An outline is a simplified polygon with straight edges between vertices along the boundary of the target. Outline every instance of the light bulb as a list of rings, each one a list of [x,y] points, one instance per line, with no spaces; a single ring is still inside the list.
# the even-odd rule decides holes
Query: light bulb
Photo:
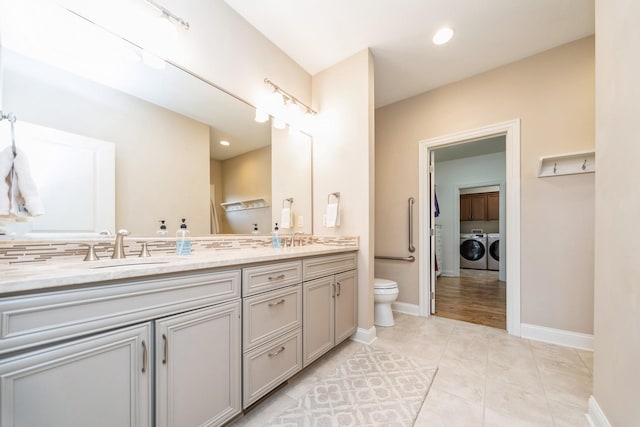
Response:
[[[269,116],[265,111],[258,109],[256,109],[255,116],[255,121],[259,123],[263,123],[269,120]]]
[[[166,67],[166,63],[163,59],[151,52],[146,49],[142,51],[142,62],[146,65],[152,68],[160,70],[164,69]]]
[[[171,57],[174,53],[177,46],[177,30],[174,24],[172,23],[167,15],[164,12],[160,17],[154,20],[151,25],[150,32],[150,37],[148,45],[148,49],[155,53],[157,55],[165,59]]]
[[[275,116],[273,122],[273,127],[276,129],[284,129],[286,128],[286,124],[285,120],[281,117]]]

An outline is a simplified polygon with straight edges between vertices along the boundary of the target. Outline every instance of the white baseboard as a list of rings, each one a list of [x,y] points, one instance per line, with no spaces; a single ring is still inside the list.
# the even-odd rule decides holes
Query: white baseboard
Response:
[[[586,334],[568,331],[523,323],[521,325],[521,337],[524,338],[581,349],[593,351],[593,335]]]
[[[452,270],[443,270],[442,272],[442,276],[453,277],[454,277],[454,271]]]
[[[375,326],[368,329],[358,328],[355,334],[351,336],[350,340],[360,343],[368,345],[372,344],[377,338],[376,334],[376,330]]]
[[[420,316],[420,306],[415,304],[406,303],[400,302],[392,303],[392,310],[395,311],[406,314],[416,316]]]
[[[586,414],[586,418],[588,422],[591,427],[612,427],[611,423],[610,423],[602,410],[598,404],[594,396],[590,396],[588,403],[588,413]]]

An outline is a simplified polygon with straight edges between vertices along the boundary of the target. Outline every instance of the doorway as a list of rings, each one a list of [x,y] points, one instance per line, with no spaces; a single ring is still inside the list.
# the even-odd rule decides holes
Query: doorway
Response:
[[[504,137],[505,151],[505,168],[504,181],[499,183],[503,194],[502,201],[503,210],[502,231],[506,238],[501,245],[505,260],[504,265],[504,277],[506,281],[506,329],[511,334],[520,336],[520,154],[520,124],[518,119],[496,124],[422,141],[419,142],[420,156],[420,196],[422,201],[419,205],[419,236],[421,252],[419,257],[420,281],[420,314],[429,317],[436,308],[436,269],[435,242],[436,236],[434,211],[436,190],[430,171],[433,167],[434,150],[498,136]],[[448,236],[460,236],[460,225],[455,225],[459,218],[459,210],[456,208],[455,219]],[[452,263],[457,272],[460,268],[459,258]],[[458,191],[466,185],[458,185]]]

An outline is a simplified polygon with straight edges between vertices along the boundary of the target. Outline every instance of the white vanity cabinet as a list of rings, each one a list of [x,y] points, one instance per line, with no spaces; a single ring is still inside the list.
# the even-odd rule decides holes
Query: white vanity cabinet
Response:
[[[7,427],[45,426],[50,427],[121,426],[151,426],[151,399],[151,365],[149,360],[151,348],[151,324],[147,323],[72,341],[40,350],[18,355],[0,361],[0,425]]]
[[[303,363],[305,367],[339,343],[351,336],[357,330],[357,294],[356,253],[351,253],[311,258],[303,260]]]
[[[243,409],[248,407],[302,369],[302,262],[298,261],[282,262],[243,268]]]
[[[241,331],[240,270],[201,270],[187,273],[178,273],[89,285],[72,289],[0,298],[0,427],[45,426],[181,426],[220,425],[241,413]]]
[[[240,321],[240,302],[236,301],[168,317],[155,321],[156,427],[209,426],[217,426],[239,414],[241,405],[240,386],[241,382]]]

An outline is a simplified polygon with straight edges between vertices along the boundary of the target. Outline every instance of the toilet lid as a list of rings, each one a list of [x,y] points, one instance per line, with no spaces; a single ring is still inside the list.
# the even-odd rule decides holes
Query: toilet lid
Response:
[[[374,289],[390,289],[397,288],[397,283],[393,281],[386,279],[374,278]]]

